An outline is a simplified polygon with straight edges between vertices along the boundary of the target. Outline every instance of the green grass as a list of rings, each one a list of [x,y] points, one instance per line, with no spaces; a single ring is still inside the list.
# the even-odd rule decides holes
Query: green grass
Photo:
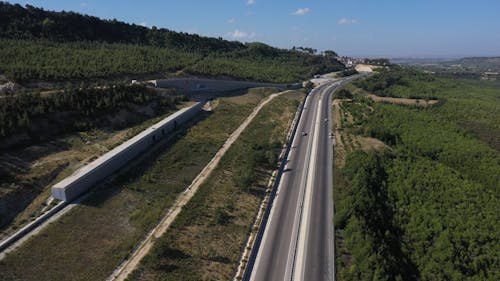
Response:
[[[216,152],[230,134],[244,119],[261,99],[273,91],[268,89],[256,89],[241,98],[246,100],[245,104],[237,103],[239,97],[221,98],[218,105],[211,114],[206,114],[198,123],[187,129],[183,129],[173,141],[157,149],[155,153],[145,156],[140,165],[136,165],[124,172],[118,177],[98,187],[94,194],[56,222],[52,224],[17,250],[0,262],[0,280],[102,280],[108,277],[111,273],[145,235],[146,231],[155,225],[180,192],[184,190]]]
[[[298,92],[279,97],[265,107],[228,151],[212,174],[182,211],[167,233],[158,241],[151,252],[129,279],[134,280],[228,280],[232,278],[257,211],[265,192],[266,184],[277,162],[277,157],[285,140],[286,133],[298,105],[298,101],[304,97]]]

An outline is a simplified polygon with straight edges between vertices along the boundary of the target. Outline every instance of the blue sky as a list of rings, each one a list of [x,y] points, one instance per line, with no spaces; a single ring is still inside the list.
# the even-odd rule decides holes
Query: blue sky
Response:
[[[150,26],[164,27],[173,30],[242,41],[260,41],[277,47],[308,46],[319,50],[332,49],[343,55],[355,56],[420,57],[500,56],[500,0],[303,0],[145,0],[139,1],[117,0],[29,0],[27,1],[7,1],[12,3],[29,4],[52,10],[70,10],[110,19],[115,18],[123,21]]]

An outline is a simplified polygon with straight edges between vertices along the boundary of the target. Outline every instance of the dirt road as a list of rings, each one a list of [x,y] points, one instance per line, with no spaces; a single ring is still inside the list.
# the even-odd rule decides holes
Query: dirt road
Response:
[[[368,94],[369,98],[376,102],[382,102],[395,104],[408,105],[413,105],[417,106],[426,107],[436,104],[440,101],[436,100],[422,99],[398,98],[390,97],[383,97],[372,94]]]

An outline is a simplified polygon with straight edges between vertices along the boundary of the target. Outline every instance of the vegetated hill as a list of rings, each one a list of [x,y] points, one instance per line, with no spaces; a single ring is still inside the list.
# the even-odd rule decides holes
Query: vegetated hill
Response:
[[[2,232],[8,229],[13,230],[26,223],[27,217],[33,218],[38,212],[41,203],[46,199],[48,187],[73,172],[75,168],[86,163],[160,120],[177,109],[179,103],[186,99],[171,89],[154,90],[142,85],[116,85],[97,88],[88,88],[74,87],[50,94],[31,93],[27,94],[22,93],[0,99],[0,240],[4,238]]]
[[[432,64],[437,64],[443,62],[451,61],[457,59],[455,58],[430,58],[410,57],[398,57],[394,58],[390,58],[390,62],[394,64],[405,65],[413,65]]]
[[[378,139],[393,148],[384,152],[368,152],[356,151],[348,156],[342,174],[349,184],[344,194],[336,198],[336,230],[344,239],[339,252],[344,253],[337,268],[340,280],[499,280],[500,274],[498,270],[500,242],[498,205],[500,197],[498,186],[500,179],[500,117],[497,113],[500,102],[499,84],[489,81],[475,81],[460,79],[446,79],[412,70],[392,69],[370,77],[356,84],[367,91],[394,97],[436,98],[441,101],[438,105],[430,107],[405,106],[375,103],[361,96],[355,96],[351,104],[345,106],[354,118],[350,132]]]
[[[500,57],[467,57],[469,58],[464,58],[456,60],[441,62],[440,65],[447,67],[462,67],[469,70],[487,71],[500,70]]]
[[[58,12],[48,11],[28,5],[24,7],[18,4],[13,5],[0,1],[0,37],[14,39],[46,39],[58,42],[93,41],[112,43],[139,44],[161,47],[173,47],[185,50],[208,53],[215,52],[227,52],[245,49],[245,45],[239,42],[232,42],[215,38],[204,37],[171,31],[163,28],[159,29],[155,27],[149,28],[143,26],[112,20],[104,20],[97,17],[79,14],[74,12]]]
[[[477,79],[479,78],[483,79],[496,80],[500,79],[500,57],[466,57],[468,58],[452,59],[432,59],[410,60],[392,60],[399,64],[415,67],[424,70],[434,72],[434,73],[444,77]]]
[[[149,28],[113,20],[104,20],[96,17],[69,12],[58,12],[48,11],[28,5],[26,7],[0,2],[0,49],[4,55],[0,58],[0,72],[4,72],[9,78],[19,81],[36,80],[56,80],[102,78],[130,74],[140,74],[183,71],[187,73],[215,76],[222,75],[243,79],[280,82],[292,82],[307,78],[317,73],[341,70],[345,67],[330,54],[335,52],[326,52],[326,56],[292,50],[279,49],[260,43],[244,43],[172,31],[164,28]],[[105,65],[105,71],[98,65]],[[83,57],[86,63],[80,63]]]
[[[448,58],[398,58],[390,59],[392,63],[404,65],[423,66],[460,67],[471,69],[475,69],[483,71],[494,70],[500,70],[500,57],[467,57],[458,59]]]
[[[43,96],[38,93],[22,94],[4,98],[0,104],[0,151],[40,142],[64,134],[88,130],[95,128],[107,126],[116,129],[125,128],[144,120],[164,113],[174,109],[183,98],[173,90],[169,90],[167,94],[160,94],[153,90],[141,85],[117,85],[112,87],[96,88],[69,88],[59,93]],[[132,114],[127,113],[135,111],[142,106],[146,106],[151,113],[136,117]],[[121,122],[111,122],[110,119],[115,119],[121,114],[126,118]]]

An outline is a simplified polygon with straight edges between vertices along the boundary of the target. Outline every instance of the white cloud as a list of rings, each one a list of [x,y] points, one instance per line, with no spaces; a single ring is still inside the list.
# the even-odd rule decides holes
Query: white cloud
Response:
[[[147,22],[143,21],[144,22],[139,23],[139,25],[144,27],[148,27],[148,26]]]
[[[246,4],[248,5],[252,5],[256,3],[256,1],[254,0],[247,0]]]
[[[232,32],[229,32],[228,31],[227,36],[232,38],[235,39],[250,39],[255,37],[256,35],[256,33],[255,32],[251,32],[251,33],[243,31],[237,29]]]
[[[338,24],[342,25],[351,24],[356,24],[358,22],[357,19],[353,19],[343,18],[338,21]]]
[[[230,20],[229,18],[227,22],[230,24],[232,24],[236,22],[236,19],[234,18],[230,18]]]
[[[306,14],[310,12],[312,10],[309,8],[300,8],[298,9],[294,12],[291,14],[296,15],[297,15],[301,16]]]

